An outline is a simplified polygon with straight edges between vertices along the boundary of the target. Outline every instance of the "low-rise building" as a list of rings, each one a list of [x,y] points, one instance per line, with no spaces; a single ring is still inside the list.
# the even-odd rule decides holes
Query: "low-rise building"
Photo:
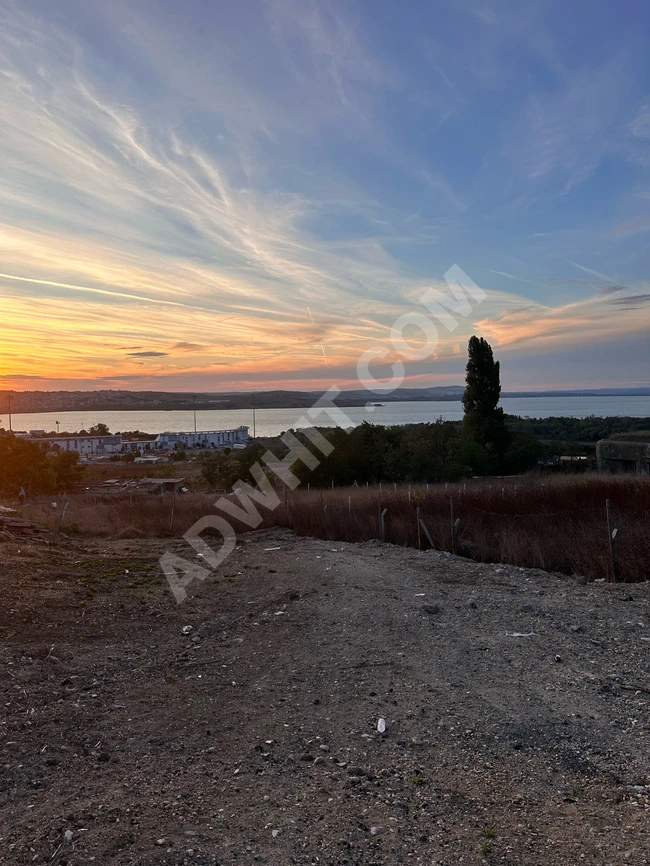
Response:
[[[221,448],[247,444],[249,440],[249,429],[246,425],[233,429],[214,431],[182,432],[167,432],[159,434],[155,441],[155,447],[160,450],[169,450],[201,447],[206,448]]]
[[[624,473],[649,476],[650,472],[650,434],[636,438],[613,438],[601,440],[597,443],[597,463],[599,471],[611,473]]]
[[[85,457],[102,456],[119,453],[122,449],[122,438],[120,434],[110,435],[82,435],[60,436],[35,436],[23,437],[38,442],[46,442],[63,450],[72,450]]]

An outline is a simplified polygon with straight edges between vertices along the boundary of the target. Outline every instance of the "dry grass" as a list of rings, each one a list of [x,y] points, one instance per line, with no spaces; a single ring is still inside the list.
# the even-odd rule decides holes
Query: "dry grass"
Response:
[[[458,485],[398,488],[309,491],[300,489],[290,494],[273,512],[258,506],[262,527],[290,527],[300,535],[353,542],[380,538],[380,510],[385,509],[385,541],[399,545],[426,548],[430,546],[422,529],[418,537],[417,509],[437,549],[452,551],[451,513],[458,521],[456,553],[481,561],[506,563],[598,578],[612,578],[612,566],[606,520],[606,500],[611,500],[612,526],[618,529],[615,564],[617,580],[638,581],[650,578],[650,479],[593,475],[549,477],[533,475],[514,479],[470,482]],[[21,516],[56,530],[95,536],[165,537],[182,535],[201,517],[215,512],[213,505],[218,495],[152,496],[133,494],[108,496],[76,495],[61,498],[53,508],[52,499],[28,503],[21,509]],[[228,518],[238,533],[251,528]],[[69,503],[62,523],[62,504]]]

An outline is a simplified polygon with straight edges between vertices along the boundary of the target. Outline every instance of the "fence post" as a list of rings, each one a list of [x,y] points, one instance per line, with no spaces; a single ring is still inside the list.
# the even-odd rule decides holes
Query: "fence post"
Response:
[[[69,505],[69,501],[66,501],[62,508],[61,517],[59,523],[58,531],[60,534],[62,527]]]
[[[457,536],[458,528],[460,524],[460,518],[457,518],[454,522],[452,528],[452,543],[453,553],[456,554],[457,550]]]
[[[612,575],[612,581],[616,582],[615,542],[618,534],[618,529],[612,528],[611,509],[611,504],[609,498],[606,501],[606,511],[608,535]]]
[[[384,508],[380,515],[380,540],[383,541],[385,540],[385,517],[387,513],[388,509]]]
[[[416,509],[416,516],[417,534],[418,550],[421,550],[421,543],[420,520],[420,508],[419,505]]]
[[[452,553],[455,553],[454,544],[454,516],[453,497],[450,496],[450,515],[451,537],[451,543]]]
[[[431,536],[423,520],[419,519],[419,524],[424,532],[430,544],[432,550],[436,549]]]

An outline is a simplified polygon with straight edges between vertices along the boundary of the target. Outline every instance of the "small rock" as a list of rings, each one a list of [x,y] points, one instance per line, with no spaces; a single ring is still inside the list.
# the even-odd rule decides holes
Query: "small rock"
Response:
[[[425,613],[432,615],[436,615],[440,613],[441,609],[439,605],[433,604],[434,605],[428,604],[424,604],[426,605],[422,605],[421,610]]]
[[[386,722],[384,718],[379,718],[377,724],[377,729],[379,733],[384,733],[386,730]]]
[[[325,758],[322,756],[318,756],[313,760],[314,765],[318,765],[321,764],[325,762]]]
[[[156,840],[156,845],[161,846],[165,845],[166,844],[166,840],[164,838],[160,838]]]
[[[562,657],[558,654],[556,654],[554,658],[555,662],[557,663],[561,663],[562,661]]]
[[[533,605],[531,604],[524,604],[520,606],[520,612],[525,613],[533,613],[535,609]]]
[[[278,829],[273,829],[271,832],[273,838],[277,838],[280,834],[282,832]]]
[[[370,833],[372,836],[376,836],[380,834],[381,832],[381,828],[377,826],[372,826],[370,829]]]
[[[68,828],[65,832],[64,837],[66,842],[68,842],[72,841],[73,837],[73,832],[69,829]]]
[[[186,625],[181,628],[181,634],[184,635],[189,635],[193,630],[193,626],[189,625]]]

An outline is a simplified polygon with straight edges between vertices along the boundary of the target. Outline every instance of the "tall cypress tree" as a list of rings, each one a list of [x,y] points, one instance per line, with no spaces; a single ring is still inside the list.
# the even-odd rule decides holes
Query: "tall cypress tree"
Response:
[[[489,471],[498,471],[509,443],[509,433],[505,424],[503,409],[498,406],[501,392],[500,375],[500,363],[494,360],[492,348],[485,339],[472,336],[469,341],[466,374],[466,388],[462,399],[464,410],[463,431],[467,438],[484,448],[489,459]]]

